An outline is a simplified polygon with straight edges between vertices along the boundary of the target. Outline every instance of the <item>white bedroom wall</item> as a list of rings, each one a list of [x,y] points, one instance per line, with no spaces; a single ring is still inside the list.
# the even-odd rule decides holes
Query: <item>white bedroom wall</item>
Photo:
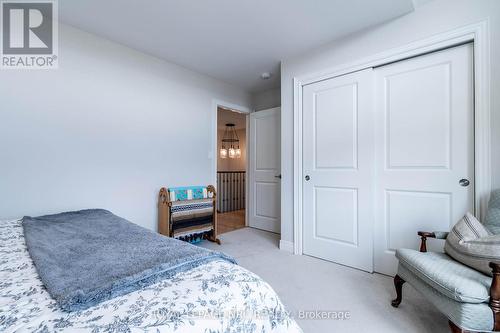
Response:
[[[489,21],[491,49],[491,99],[492,157],[492,182],[493,188],[500,188],[500,61],[500,0],[435,0],[433,1],[416,1],[417,4],[424,4],[412,13],[390,22],[354,35],[298,57],[282,61],[281,72],[282,134],[282,213],[281,238],[285,241],[293,241],[293,77],[310,74],[347,63],[393,48],[402,46],[417,40],[422,39],[463,26],[485,20]]]
[[[275,88],[277,89],[273,89],[253,94],[252,98],[254,111],[258,111],[273,108],[281,106],[281,93],[280,88]]]
[[[59,56],[59,70],[1,71],[0,77],[0,219],[53,213],[86,208],[104,208],[147,228],[156,230],[157,193],[161,186],[178,186],[210,183],[213,178],[210,155],[212,140],[212,100],[216,99],[248,107],[252,107],[250,95],[232,86],[65,25],[60,25]]]

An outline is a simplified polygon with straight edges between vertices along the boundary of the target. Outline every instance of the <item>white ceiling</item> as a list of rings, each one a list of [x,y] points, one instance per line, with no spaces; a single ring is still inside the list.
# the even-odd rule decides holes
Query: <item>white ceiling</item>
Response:
[[[242,113],[230,111],[225,109],[219,108],[218,109],[218,115],[217,119],[218,123],[218,130],[224,130],[227,123],[231,123],[235,124],[235,128],[236,130],[240,129],[244,129],[246,126],[246,115]]]
[[[354,32],[408,13],[414,9],[412,0],[227,0],[79,0],[59,1],[59,15],[62,22],[202,73],[238,86],[250,92],[259,92],[280,86],[279,68],[280,60],[302,53]],[[265,81],[260,79],[261,72],[272,72],[274,77]]]

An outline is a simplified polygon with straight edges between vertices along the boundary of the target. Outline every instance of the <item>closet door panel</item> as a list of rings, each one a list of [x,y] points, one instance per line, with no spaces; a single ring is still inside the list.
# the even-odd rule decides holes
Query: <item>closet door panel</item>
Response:
[[[372,84],[372,70],[369,69],[305,86],[303,92],[303,171],[303,253],[309,255],[371,272],[373,263],[373,237],[372,233],[373,221],[373,171],[374,161],[373,157]]]
[[[473,211],[474,152],[473,127],[473,66],[472,45],[469,44],[387,65],[375,69],[376,123],[376,181],[375,271],[392,275],[396,274],[397,262],[394,255],[397,248],[409,248],[418,249],[419,240],[417,231],[447,231],[468,211]],[[430,250],[442,251],[443,245],[442,241],[429,242]],[[470,186],[461,186],[460,179],[468,179]]]

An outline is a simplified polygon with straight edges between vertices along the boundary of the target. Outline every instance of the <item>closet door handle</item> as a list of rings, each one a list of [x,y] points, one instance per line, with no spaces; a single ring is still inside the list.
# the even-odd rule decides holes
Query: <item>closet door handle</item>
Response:
[[[310,176],[308,175],[306,175],[305,178],[306,181],[309,181],[310,180]]]
[[[469,186],[470,182],[468,179],[460,179],[459,182],[460,186],[466,187]]]

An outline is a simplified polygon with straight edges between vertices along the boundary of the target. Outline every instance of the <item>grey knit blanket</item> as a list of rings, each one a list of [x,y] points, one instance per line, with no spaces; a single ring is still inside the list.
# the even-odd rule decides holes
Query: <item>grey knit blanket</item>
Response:
[[[235,264],[235,260],[223,254],[202,248],[152,232],[115,215],[108,211],[99,209],[93,209],[36,217],[24,217],[22,223],[27,247],[39,275],[47,290],[63,310],[72,311],[85,309],[112,298],[126,294],[145,287],[163,279],[167,279],[180,272],[188,270],[215,259],[223,259]]]

